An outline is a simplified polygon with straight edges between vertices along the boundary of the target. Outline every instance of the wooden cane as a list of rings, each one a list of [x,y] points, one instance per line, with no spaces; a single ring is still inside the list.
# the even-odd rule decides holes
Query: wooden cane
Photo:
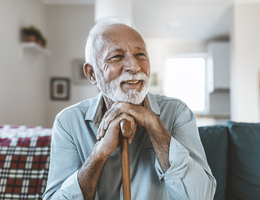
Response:
[[[121,135],[120,133],[121,141],[121,155],[122,173],[123,192],[123,199],[126,200],[131,200],[130,175],[129,161],[129,157],[128,140],[122,135],[127,135],[129,134],[131,129],[130,124],[130,122],[126,120],[122,120],[120,123],[121,129]]]

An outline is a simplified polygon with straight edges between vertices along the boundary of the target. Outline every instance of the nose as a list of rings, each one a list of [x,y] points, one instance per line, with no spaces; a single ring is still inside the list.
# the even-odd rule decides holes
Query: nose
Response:
[[[133,56],[127,56],[127,57],[124,67],[124,71],[135,73],[139,72],[141,69],[141,68],[138,63],[137,59]]]

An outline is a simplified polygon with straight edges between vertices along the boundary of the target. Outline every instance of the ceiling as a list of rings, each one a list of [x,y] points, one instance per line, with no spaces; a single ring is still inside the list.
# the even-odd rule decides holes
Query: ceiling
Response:
[[[133,20],[137,28],[144,37],[158,37],[188,40],[196,40],[205,41],[217,38],[226,38],[230,35],[231,19],[233,0],[133,0]],[[94,4],[94,0],[41,0],[46,4]]]
[[[208,40],[220,37],[227,37],[230,32],[232,2],[227,0],[226,1],[220,0],[206,0],[202,1],[194,0],[185,1],[163,0],[152,1],[152,3],[147,0],[142,0],[138,1],[134,1],[133,9],[134,13],[134,21],[138,29],[144,36],[168,37],[178,39],[204,40]]]

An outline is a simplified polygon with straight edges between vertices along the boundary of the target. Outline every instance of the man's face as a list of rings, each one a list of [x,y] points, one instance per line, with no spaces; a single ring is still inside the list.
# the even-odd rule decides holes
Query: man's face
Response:
[[[150,66],[145,44],[140,34],[130,27],[123,25],[114,25],[105,29],[101,36],[97,42],[99,44],[96,63],[97,63],[96,77],[98,85],[105,96],[114,101],[124,101],[139,105],[145,97],[148,91],[150,82]]]

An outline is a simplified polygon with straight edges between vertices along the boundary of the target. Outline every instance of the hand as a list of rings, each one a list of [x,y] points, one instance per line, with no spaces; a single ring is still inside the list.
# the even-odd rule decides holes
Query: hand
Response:
[[[102,120],[102,124],[100,132],[100,136],[105,135],[104,140],[110,132],[110,127],[113,127],[116,120],[122,115],[132,117],[137,125],[143,126],[146,130],[150,139],[159,162],[161,165],[165,173],[170,166],[169,159],[169,148],[171,137],[160,118],[156,114],[150,110],[141,106],[134,105],[125,102],[123,103],[115,102],[109,110],[104,116]],[[118,122],[116,127],[118,130],[117,135],[116,146],[112,147],[115,149],[111,153],[115,150],[119,142],[119,138],[118,138],[120,126]],[[110,140],[113,141],[113,139]]]
[[[104,122],[104,129],[106,130],[111,122],[113,120],[119,115],[123,113],[125,113],[133,117],[134,117],[136,123],[140,126],[144,126],[144,127],[157,117],[155,113],[154,113],[150,110],[141,106],[135,105],[125,102],[115,102],[109,110],[104,116],[103,118]]]
[[[123,136],[126,138],[128,138],[128,142],[131,143],[136,131],[137,125],[133,117],[125,113],[122,113],[114,118],[110,123],[108,127],[108,129],[104,129],[104,117],[99,127],[97,135],[97,139],[102,141],[102,149],[107,157],[111,155],[115,150],[119,144],[119,135],[121,128],[120,124],[123,120],[127,120],[129,122],[130,126],[130,130],[129,132],[124,134]]]

